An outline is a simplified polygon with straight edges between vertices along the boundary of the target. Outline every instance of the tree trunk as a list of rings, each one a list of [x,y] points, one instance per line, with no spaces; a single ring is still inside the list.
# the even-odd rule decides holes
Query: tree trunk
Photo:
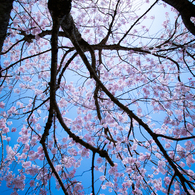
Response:
[[[12,9],[13,5],[13,1],[15,0],[0,0],[0,53],[1,53],[5,37],[6,37],[7,29],[8,24],[9,24],[10,13]]]

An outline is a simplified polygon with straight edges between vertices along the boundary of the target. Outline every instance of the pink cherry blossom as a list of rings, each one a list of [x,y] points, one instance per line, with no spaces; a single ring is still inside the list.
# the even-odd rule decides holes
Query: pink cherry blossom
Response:
[[[194,17],[195,9],[192,1],[178,0],[178,5],[171,0],[153,1],[147,0],[143,1],[117,0],[108,1],[74,0],[71,6],[71,11],[65,11],[60,4],[69,1],[49,0],[14,1],[12,11],[8,13],[5,8],[1,11],[9,20],[7,27],[5,20],[1,26],[6,27],[5,31],[0,34],[6,34],[1,51],[0,82],[0,149],[2,153],[0,163],[0,182],[6,182],[5,187],[11,189],[10,194],[30,193],[40,194],[57,193],[55,189],[64,194],[124,194],[195,194],[195,187],[193,183],[195,176],[193,169],[195,162],[195,113],[195,97],[194,50],[195,46],[194,37]],[[187,13],[180,12],[179,4],[184,2]],[[60,20],[59,32],[55,29],[55,21]],[[8,5],[9,1],[1,1],[0,6]]]

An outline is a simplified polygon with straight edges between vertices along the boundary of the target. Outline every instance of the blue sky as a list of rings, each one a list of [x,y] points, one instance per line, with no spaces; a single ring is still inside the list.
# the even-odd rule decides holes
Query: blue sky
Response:
[[[89,188],[90,189],[86,188],[91,184],[91,170],[90,172],[91,166],[91,160],[86,159],[82,161],[82,165],[81,166],[77,171],[76,175],[77,175],[76,179],[81,180],[84,186],[86,194],[90,193],[91,189]],[[161,29],[161,23],[162,23],[164,19],[165,18],[160,16],[163,15],[164,17],[164,12],[162,8],[163,7],[158,6],[153,10],[151,15],[154,14],[156,18],[158,18],[152,25],[150,29],[151,37],[153,33],[154,34],[158,33],[158,29]],[[6,195],[11,193],[12,190],[8,190],[5,185],[5,182],[2,182],[2,185],[0,186],[0,190],[2,193],[2,195]],[[17,129],[21,129],[22,125],[20,125],[24,122],[25,118],[24,118],[17,120],[13,121],[13,125],[9,126],[11,127],[13,126],[19,128]],[[77,115],[76,108],[71,108],[66,116],[70,118],[76,118]],[[75,81],[77,80],[76,76],[72,76],[75,75],[74,72],[69,71],[70,74],[67,74],[66,77],[67,82],[69,82],[75,79]],[[12,147],[16,142],[15,138],[19,137],[18,136],[18,131],[13,134],[13,133],[10,134],[11,138],[11,142],[9,143]],[[9,102],[6,106],[6,110],[7,109],[11,106],[11,102],[16,100],[15,99],[15,95],[13,95],[9,98]],[[154,119],[158,120],[159,118],[163,117],[162,113],[157,114],[155,113],[151,115]],[[56,188],[52,187],[52,192],[53,194],[57,193],[59,194],[63,194],[62,190],[58,191],[54,189]],[[43,127],[45,124],[42,119],[43,119],[45,113],[43,112],[41,115],[41,118],[40,123]],[[95,191],[97,192],[98,189],[101,182],[97,181],[95,185]],[[102,174],[96,171],[95,172],[95,179],[96,179]],[[61,137],[66,136],[66,133],[61,133],[64,131],[59,131]],[[25,191],[21,191],[18,193],[22,195],[25,194]],[[1,58],[1,63],[3,63],[4,58]],[[187,76],[185,76],[183,80],[187,80]],[[90,151],[90,159],[92,158],[92,154]],[[106,195],[108,192],[106,189],[104,192]],[[54,180],[52,180],[52,186],[56,186],[53,184]],[[42,163],[37,161],[38,165]],[[114,194],[116,193],[112,192],[108,194]],[[32,96],[32,94],[28,94],[26,95]],[[96,155],[96,159],[100,156]],[[17,170],[17,165],[14,170]],[[137,135],[137,138],[139,138],[139,135]],[[170,17],[171,19],[171,15],[170,13]],[[146,137],[148,136],[146,133]],[[1,108],[0,113],[2,110]],[[167,10],[170,11],[170,9]],[[81,80],[78,81],[81,82]],[[147,107],[144,108],[147,109]]]

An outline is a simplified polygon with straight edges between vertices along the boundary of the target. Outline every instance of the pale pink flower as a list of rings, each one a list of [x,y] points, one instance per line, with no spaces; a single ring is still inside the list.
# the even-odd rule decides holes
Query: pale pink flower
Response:
[[[34,187],[35,185],[35,181],[33,180],[31,180],[30,183],[29,183],[31,187]]]
[[[100,176],[99,180],[100,179],[102,181],[106,180],[105,179],[105,176]]]
[[[57,153],[57,149],[56,148],[52,148],[51,152],[52,154],[56,154]]]
[[[27,168],[31,166],[31,161],[25,161],[27,162],[23,162],[22,166],[25,168]]]
[[[103,162],[102,158],[98,158],[97,161],[98,165],[99,164]]]
[[[5,104],[5,103],[1,101],[0,104],[0,108],[4,108]]]
[[[11,132],[16,132],[17,129],[14,127],[11,129]]]

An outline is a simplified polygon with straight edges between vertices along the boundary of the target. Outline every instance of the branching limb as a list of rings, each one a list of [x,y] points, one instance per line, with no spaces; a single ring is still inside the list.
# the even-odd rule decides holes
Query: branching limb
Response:
[[[66,125],[64,122],[64,121],[61,114],[58,106],[56,102],[54,103],[55,105],[55,109],[57,116],[58,119],[60,123],[63,128],[68,134],[75,142],[80,144],[86,148],[92,151],[93,152],[97,153],[102,157],[106,158],[106,159],[112,167],[113,165],[114,167],[114,164],[110,157],[109,156],[106,150],[103,150],[99,148],[97,148],[91,145],[83,140],[78,136],[71,132],[71,131]]]
[[[97,83],[111,100],[125,112],[132,118],[136,121],[137,121],[139,125],[143,127],[150,135],[157,145],[162,153],[173,169],[178,177],[179,177],[180,181],[185,183],[187,182],[190,188],[195,192],[195,189],[190,186],[188,181],[186,179],[178,169],[172,160],[169,156],[164,148],[158,139],[158,138],[155,133],[151,130],[149,126],[145,123],[127,107],[120,102],[119,103],[118,99],[113,96],[110,92],[99,79],[97,75],[94,71],[85,55],[82,50],[80,46],[77,42],[78,41],[74,40],[73,43],[76,49],[86,66],[92,76]],[[187,191],[186,186],[184,186],[184,189],[187,194],[189,194],[188,189]]]
[[[67,1],[65,0],[60,0],[57,2],[53,0],[49,0],[48,5],[49,10],[51,14],[53,22],[52,34],[51,41],[52,53],[51,51],[52,60],[51,58],[51,63],[50,90],[50,106],[48,120],[46,124],[46,126],[40,142],[42,145],[45,155],[46,158],[50,166],[64,193],[64,194],[68,195],[68,193],[60,177],[55,169],[55,168],[49,156],[45,142],[49,134],[49,131],[52,125],[52,122],[54,113],[54,109],[56,101],[56,81],[57,67],[58,47],[58,38],[60,22],[61,21],[63,17],[65,17],[67,13],[64,13],[65,8],[61,7],[62,5],[59,3],[65,3],[66,5]],[[68,12],[69,13],[70,12],[70,8]]]

